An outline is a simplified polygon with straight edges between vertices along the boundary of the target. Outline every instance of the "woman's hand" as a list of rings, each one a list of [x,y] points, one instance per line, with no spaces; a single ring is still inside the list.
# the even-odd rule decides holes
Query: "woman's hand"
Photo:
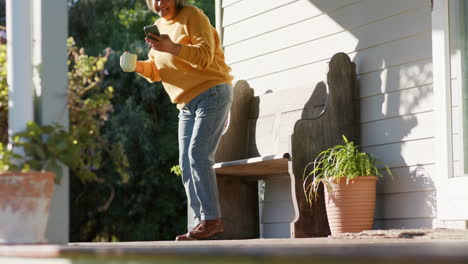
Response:
[[[181,45],[173,42],[168,35],[164,34],[158,36],[154,34],[150,33],[148,34],[156,40],[146,37],[145,40],[149,47],[158,51],[165,52],[169,53],[176,56],[180,53]]]
[[[126,72],[132,72],[136,70],[137,60],[137,56],[134,54],[130,53],[127,51],[125,51],[120,57],[120,65],[123,71]]]

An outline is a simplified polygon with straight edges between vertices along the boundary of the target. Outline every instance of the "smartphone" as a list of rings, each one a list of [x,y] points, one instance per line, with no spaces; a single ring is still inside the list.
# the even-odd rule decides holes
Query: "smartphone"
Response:
[[[149,33],[152,33],[158,36],[160,36],[160,33],[158,27],[155,25],[148,25],[150,26],[145,26],[144,29],[145,35],[149,38],[155,40],[154,38],[149,35]]]

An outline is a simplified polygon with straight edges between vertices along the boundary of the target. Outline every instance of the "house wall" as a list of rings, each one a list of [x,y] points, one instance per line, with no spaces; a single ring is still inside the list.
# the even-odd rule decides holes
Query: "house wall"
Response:
[[[360,94],[361,149],[375,155],[390,166],[394,174],[393,179],[387,178],[379,181],[375,228],[404,228],[431,227],[435,214],[435,193],[433,179],[435,169],[433,152],[434,136],[432,126],[433,114],[431,30],[431,6],[429,0],[276,0],[261,1],[255,0],[221,0],[223,41],[227,63],[232,67],[235,80],[246,80],[255,91],[256,95],[283,90],[309,87],[326,78],[328,60],[337,52],[346,52],[356,64]],[[289,237],[289,221],[293,218],[290,201],[291,197],[289,183],[282,180],[266,181],[261,217],[263,237]]]

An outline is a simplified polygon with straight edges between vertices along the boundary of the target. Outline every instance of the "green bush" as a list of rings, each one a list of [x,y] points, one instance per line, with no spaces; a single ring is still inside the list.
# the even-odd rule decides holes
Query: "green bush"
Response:
[[[0,44],[0,142],[6,144],[8,141],[8,94],[7,77],[6,44]]]
[[[27,122],[26,130],[13,134],[11,142],[11,149],[0,143],[0,171],[21,171],[26,172],[31,170],[40,171],[51,171],[55,173],[55,183],[60,184],[63,170],[60,163],[62,163],[72,168],[75,167],[80,158],[79,147],[77,142],[74,137],[59,124],[40,126],[34,122]],[[16,154],[13,150],[19,150],[23,155]]]
[[[67,42],[69,58],[68,59],[69,70],[68,75],[68,102],[70,125],[70,132],[75,138],[81,154],[75,166],[71,167],[72,173],[76,175],[82,182],[102,182],[104,179],[98,179],[96,172],[104,163],[103,158],[106,154],[112,158],[109,160],[122,181],[127,182],[129,176],[127,172],[128,161],[121,143],[108,141],[102,134],[102,128],[113,110],[113,106],[111,100],[114,94],[114,90],[112,86],[102,86],[104,66],[110,53],[110,50],[103,56],[94,57],[87,55],[84,49],[76,46],[73,38],[69,38]]]

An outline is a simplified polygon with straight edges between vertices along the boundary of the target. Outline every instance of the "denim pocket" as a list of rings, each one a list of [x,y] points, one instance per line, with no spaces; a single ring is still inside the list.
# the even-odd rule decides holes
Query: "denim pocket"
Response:
[[[230,88],[228,85],[224,84],[220,84],[210,88],[208,93],[204,94],[199,103],[199,108],[202,108],[206,110],[217,111],[222,111],[227,105],[230,109],[230,94],[229,90]]]

